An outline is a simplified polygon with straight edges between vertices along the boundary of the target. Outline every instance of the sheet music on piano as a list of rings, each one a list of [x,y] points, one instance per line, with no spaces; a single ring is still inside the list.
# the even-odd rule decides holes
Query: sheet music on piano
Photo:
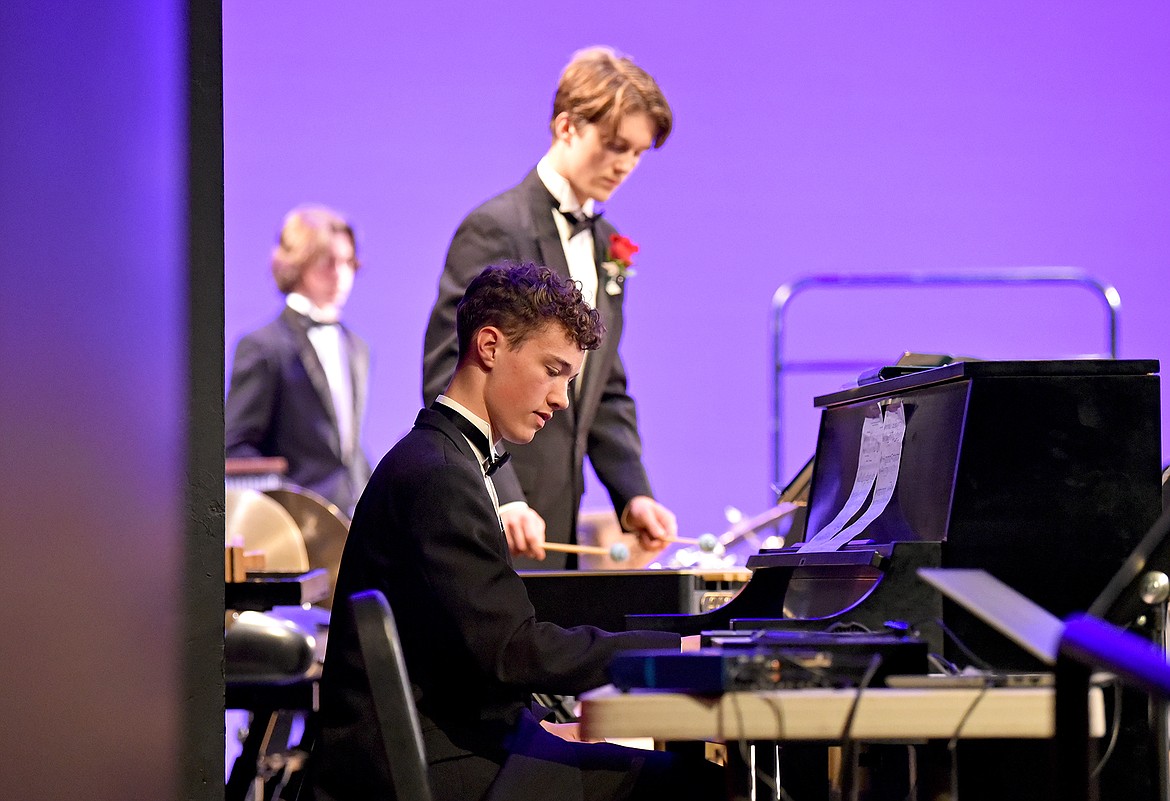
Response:
[[[894,493],[900,468],[906,425],[905,409],[902,401],[893,401],[867,410],[862,429],[859,450],[859,465],[852,489],[845,503],[835,517],[812,537],[799,545],[798,550],[812,552],[835,551],[864,532],[870,523],[885,511]],[[852,520],[861,510],[867,499],[871,499],[868,507],[859,518]]]
[[[813,399],[822,412],[806,510],[808,523],[781,548],[763,548],[746,560],[752,576],[733,600],[709,613],[686,616],[630,615],[627,628],[659,628],[686,634],[715,629],[826,630],[834,626],[883,632],[891,620],[922,629],[934,652],[960,659],[933,621],[939,620],[988,661],[1008,669],[1031,670],[1037,667],[1029,655],[950,604],[915,574],[919,567],[977,567],[987,570],[1058,615],[1086,608],[1158,515],[1159,431],[1160,406],[1156,360],[1069,360],[1051,361],[958,362],[839,391]]]

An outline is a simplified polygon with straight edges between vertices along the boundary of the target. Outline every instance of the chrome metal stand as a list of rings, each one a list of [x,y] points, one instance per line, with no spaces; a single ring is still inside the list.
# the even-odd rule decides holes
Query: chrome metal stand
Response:
[[[773,343],[773,444],[772,484],[775,489],[784,486],[783,441],[784,379],[790,372],[827,373],[849,370],[861,371],[882,364],[882,358],[826,360],[789,360],[784,351],[785,317],[792,303],[800,296],[812,290],[833,290],[847,288],[901,289],[919,287],[952,287],[959,288],[1001,286],[1071,285],[1084,287],[1100,297],[1105,311],[1106,350],[1101,354],[1101,358],[1118,358],[1118,320],[1120,309],[1119,294],[1115,288],[1075,268],[1043,267],[948,273],[917,272],[866,274],[821,274],[804,276],[782,285],[775,291],[771,304],[771,331]]]

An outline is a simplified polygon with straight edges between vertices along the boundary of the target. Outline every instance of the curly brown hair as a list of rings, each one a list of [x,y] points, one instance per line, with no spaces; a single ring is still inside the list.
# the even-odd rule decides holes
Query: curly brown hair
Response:
[[[474,332],[489,325],[499,328],[507,338],[511,349],[516,349],[531,335],[551,322],[559,323],[582,350],[595,350],[600,346],[605,329],[598,312],[585,301],[577,282],[562,278],[548,268],[529,263],[506,265],[495,265],[485,268],[469,285],[457,308],[456,323],[460,361],[467,355]]]

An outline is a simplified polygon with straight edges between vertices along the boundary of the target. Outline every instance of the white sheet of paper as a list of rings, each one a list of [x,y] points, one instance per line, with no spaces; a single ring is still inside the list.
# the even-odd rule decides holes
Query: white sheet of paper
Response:
[[[840,532],[850,518],[860,511],[874,484],[880,467],[883,424],[883,415],[879,407],[874,414],[865,418],[862,429],[858,460],[858,469],[852,489],[842,508],[830,522],[798,547],[798,551],[813,551],[822,550],[819,546],[827,542]]]
[[[905,410],[899,401],[888,406],[883,417],[880,466],[876,477],[873,500],[862,516],[841,531],[826,543],[826,550],[836,550],[862,533],[887,508],[896,487],[906,426],[905,419]]]

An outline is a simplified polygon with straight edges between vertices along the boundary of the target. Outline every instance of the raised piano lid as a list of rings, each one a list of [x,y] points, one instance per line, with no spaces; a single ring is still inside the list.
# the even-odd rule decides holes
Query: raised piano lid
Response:
[[[910,541],[947,542],[958,491],[960,514],[992,518],[997,513],[979,506],[979,499],[1016,504],[1029,482],[1041,486],[1065,468],[1088,481],[1097,461],[1107,461],[1111,456],[1086,450],[1101,446],[1092,441],[1096,424],[1080,419],[1096,410],[1105,416],[1123,414],[1131,420],[1151,417],[1140,402],[1130,406],[1110,382],[1121,381],[1116,387],[1129,386],[1128,377],[1156,382],[1157,360],[1064,360],[1056,361],[984,361],[958,362],[814,398],[822,412],[805,529],[790,546],[839,529],[855,529],[836,539],[857,545]],[[864,436],[868,421],[897,407],[904,424],[889,493],[883,498],[863,466],[863,441],[870,442],[869,457],[876,458],[877,442]],[[1080,450],[1061,461],[1052,452],[1072,442]],[[1030,475],[1014,463],[1034,462],[1037,472],[1047,471],[1049,475]],[[982,443],[989,439],[1004,441],[1002,450],[989,453]],[[964,443],[976,427],[980,443]],[[1157,395],[1139,389],[1135,396],[1146,400]],[[1116,426],[1120,421],[1113,419],[1102,424]],[[1035,496],[1041,503],[1046,492]]]
[[[820,396],[814,397],[814,406],[821,407],[884,396],[937,383],[985,376],[1008,377],[1103,376],[1149,375],[1159,372],[1159,360],[1133,360],[1071,359],[1062,360],[960,361]]]
[[[1153,360],[1074,360],[1038,362],[960,362],[816,398],[823,411],[809,500],[806,538],[833,522],[855,490],[864,420],[899,403],[904,421],[896,483],[886,502],[849,543],[835,552],[804,554],[796,546],[760,552],[747,561],[755,573],[739,595],[716,615],[694,617],[701,628],[731,628],[725,621],[772,618],[785,627],[855,621],[880,626],[884,619],[921,620],[941,615],[941,597],[913,574],[917,567],[982,567],[1060,616],[1088,606],[1158,514],[1160,460],[1158,363]],[[872,509],[872,489],[840,525],[846,529]],[[977,642],[987,634],[948,612],[949,624]],[[687,631],[678,620],[652,626]],[[636,627],[652,622],[627,618],[627,624]],[[1028,667],[1005,657],[1005,666]]]

